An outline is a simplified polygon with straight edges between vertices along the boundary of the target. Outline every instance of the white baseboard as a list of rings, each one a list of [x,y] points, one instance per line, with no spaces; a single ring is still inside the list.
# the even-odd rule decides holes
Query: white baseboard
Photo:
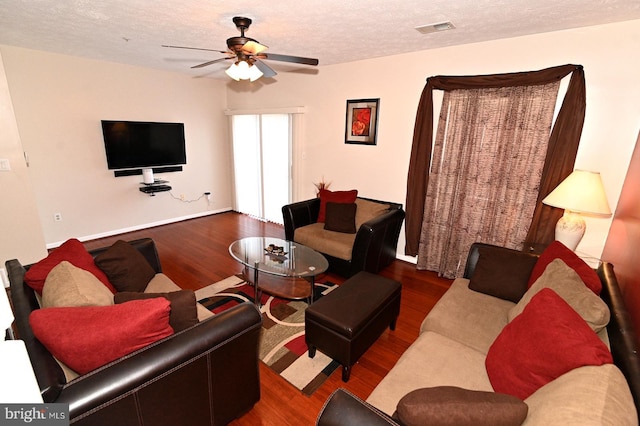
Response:
[[[143,224],[132,227],[109,231],[102,233],[77,237],[76,238],[81,241],[88,241],[121,234],[140,230],[177,222],[216,214],[231,211],[231,207],[227,208],[203,212],[191,215],[173,218],[168,219],[151,223]],[[60,241],[46,244],[47,249],[53,249],[58,247],[66,241]]]

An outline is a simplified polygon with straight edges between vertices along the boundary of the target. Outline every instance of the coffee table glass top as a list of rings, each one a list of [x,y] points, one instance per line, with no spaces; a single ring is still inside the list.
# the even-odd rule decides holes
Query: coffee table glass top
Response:
[[[312,277],[322,273],[328,269],[328,262],[324,256],[312,249],[295,242],[269,237],[248,237],[233,242],[229,247],[229,251],[232,257],[246,266],[273,275],[287,277]]]

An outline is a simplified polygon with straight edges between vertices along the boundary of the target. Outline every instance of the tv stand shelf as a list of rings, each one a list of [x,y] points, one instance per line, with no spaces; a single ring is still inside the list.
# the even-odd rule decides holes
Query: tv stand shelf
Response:
[[[169,191],[173,188],[168,185],[168,181],[164,180],[155,180],[154,183],[147,184],[142,182],[139,190],[144,193],[148,194],[152,196],[159,192],[164,192]]]

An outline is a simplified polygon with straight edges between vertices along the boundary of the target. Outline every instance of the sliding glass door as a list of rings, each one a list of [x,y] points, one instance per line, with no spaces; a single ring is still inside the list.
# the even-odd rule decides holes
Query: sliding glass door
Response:
[[[282,223],[281,207],[289,203],[291,198],[291,114],[248,114],[248,115],[232,115],[233,164],[235,188],[235,210],[259,218],[278,223]]]

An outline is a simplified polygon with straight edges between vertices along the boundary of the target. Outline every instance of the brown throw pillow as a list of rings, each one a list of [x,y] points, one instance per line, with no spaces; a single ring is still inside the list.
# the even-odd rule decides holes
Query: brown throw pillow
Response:
[[[398,402],[396,415],[402,424],[406,426],[422,425],[439,426],[473,426],[481,424],[500,426],[521,425],[527,417],[528,407],[524,402],[517,398],[509,395],[491,392],[469,390],[451,386],[442,386],[438,387],[417,389],[407,394]]]
[[[517,252],[501,247],[481,247],[479,251],[479,258],[469,284],[469,289],[517,303],[527,290],[529,277],[537,261],[537,257],[523,252]]]
[[[326,212],[324,229],[332,231],[351,234],[356,233],[355,220],[357,205],[354,203],[342,203],[326,202]]]
[[[143,292],[149,282],[155,275],[155,270],[138,250],[127,242],[122,240],[118,240],[104,252],[95,257],[95,263],[107,276],[112,284],[118,292],[129,291]]]
[[[114,297],[115,304],[119,304],[134,300],[144,300],[159,297],[163,297],[169,300],[171,311],[170,310],[169,324],[176,333],[192,326],[198,323],[195,293],[191,290],[181,290],[179,291],[164,293],[153,293],[125,292],[117,293]]]

